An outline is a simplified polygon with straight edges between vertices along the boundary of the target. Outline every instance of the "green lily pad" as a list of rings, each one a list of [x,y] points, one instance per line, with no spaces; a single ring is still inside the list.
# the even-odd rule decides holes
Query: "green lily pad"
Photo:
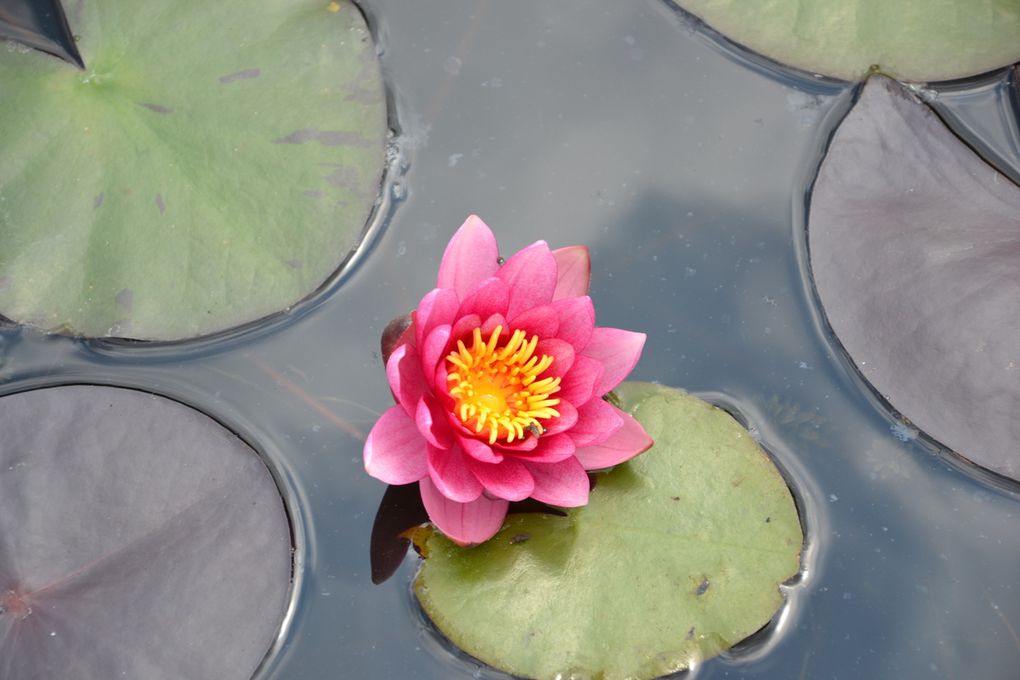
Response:
[[[652,450],[600,476],[587,507],[569,510],[567,516],[519,515],[510,517],[497,537],[473,549],[461,549],[438,533],[425,532],[416,539],[424,557],[414,590],[427,615],[455,645],[494,667],[528,678],[646,679],[672,673],[721,652],[764,626],[785,601],[779,585],[798,573],[803,536],[795,503],[782,476],[744,428],[725,412],[681,391],[651,384],[626,383],[617,392],[623,406],[639,420],[656,442]]]
[[[1020,61],[1020,0],[898,0],[894,2],[876,2],[872,0],[675,0],[676,4],[693,13],[727,37],[767,57],[798,68],[846,80],[857,80],[865,77],[872,65],[901,80],[936,81],[971,76]]]
[[[0,135],[0,315],[49,330],[83,335],[172,340],[204,335],[256,320],[291,306],[321,286],[357,244],[377,196],[383,170],[387,130],[384,94],[376,51],[361,14],[349,1],[298,0],[228,1],[82,0],[69,7],[68,17],[87,69],[83,71],[39,51],[0,50],[0,90],[4,91]]]

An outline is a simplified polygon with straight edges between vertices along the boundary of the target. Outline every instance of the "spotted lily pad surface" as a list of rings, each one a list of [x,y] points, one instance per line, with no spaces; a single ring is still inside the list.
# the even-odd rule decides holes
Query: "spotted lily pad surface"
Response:
[[[249,680],[275,640],[287,605],[292,573],[291,539],[287,515],[270,471],[253,450],[210,418],[173,401],[136,391],[95,386],[70,386],[37,390],[0,398],[0,577],[0,677],[9,680],[52,678],[144,678],[148,680],[203,678]]]
[[[623,407],[637,418],[657,443],[648,452],[600,476],[588,506],[569,510],[567,516],[512,515],[496,537],[476,548],[462,549],[435,532],[417,539],[425,557],[414,590],[427,615],[454,644],[485,663],[519,676],[544,679],[564,678],[645,679],[672,673],[718,653],[763,627],[784,603],[780,585],[798,572],[803,538],[797,508],[782,476],[748,433],[729,414],[681,391],[652,384],[626,383],[617,390]]]
[[[928,81],[947,80],[977,74],[1020,61],[1020,0],[896,0],[892,1],[854,0],[673,0],[729,38],[771,59],[808,71],[848,80],[862,79],[872,66],[903,80]]]
[[[1020,480],[1020,266],[1020,188],[987,164],[949,130],[927,106],[889,78],[872,78],[835,134],[814,185],[809,216],[808,239],[813,280],[830,326],[862,374],[901,414],[938,441],[975,462],[998,473]]]
[[[68,18],[87,67],[85,71],[35,50],[0,49],[0,90],[4,91],[0,138],[0,313],[9,319],[71,334],[169,340],[200,336],[262,318],[298,302],[322,285],[357,243],[379,192],[387,130],[383,90],[376,51],[361,14],[351,3],[314,0],[268,0],[264,2],[181,0],[84,0],[68,4]]]

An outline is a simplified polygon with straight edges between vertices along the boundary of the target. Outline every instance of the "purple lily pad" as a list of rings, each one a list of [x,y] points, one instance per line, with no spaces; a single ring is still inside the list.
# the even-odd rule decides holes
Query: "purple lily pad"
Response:
[[[66,386],[26,392],[0,398],[0,571],[0,677],[9,680],[44,678],[249,679],[279,633],[289,596],[292,571],[291,538],[287,515],[272,475],[255,451],[213,420],[177,402],[132,390],[90,386]]]
[[[979,158],[943,124],[929,108],[901,86],[886,78],[873,76],[835,134],[815,181],[809,217],[810,262],[818,294],[830,325],[863,376],[898,411],[934,439],[986,469],[1020,480],[1020,301],[1020,188]]]

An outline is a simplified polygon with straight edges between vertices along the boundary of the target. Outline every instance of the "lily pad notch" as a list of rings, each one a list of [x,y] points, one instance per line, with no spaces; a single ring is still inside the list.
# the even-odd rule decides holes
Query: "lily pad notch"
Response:
[[[419,532],[414,539],[424,558],[413,588],[424,613],[453,645],[480,661],[517,676],[543,680],[571,676],[646,680],[681,671],[718,654],[764,629],[786,602],[783,588],[800,574],[804,535],[797,506],[786,480],[750,435],[729,414],[685,393],[657,385],[627,382],[617,391],[624,409],[641,422],[657,444],[646,453],[601,475],[587,506],[567,510],[566,517],[526,514],[510,516],[495,538],[469,550],[459,547],[436,532]]]

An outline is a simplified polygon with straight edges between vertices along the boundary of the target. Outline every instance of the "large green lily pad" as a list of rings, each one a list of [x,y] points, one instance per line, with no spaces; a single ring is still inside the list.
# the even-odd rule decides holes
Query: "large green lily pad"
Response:
[[[511,673],[530,678],[646,679],[672,673],[721,652],[764,626],[784,602],[779,585],[798,573],[803,536],[795,503],[782,476],[744,428],[727,413],[683,392],[653,384],[629,383],[617,391],[623,406],[642,423],[656,443],[650,451],[600,476],[588,506],[568,511],[568,516],[518,515],[510,517],[498,535],[479,547],[463,550],[436,532],[417,538],[425,559],[415,583],[415,593],[429,617],[451,641],[476,658]]]
[[[872,65],[897,78],[916,81],[940,81],[973,75],[1020,61],[1020,0],[902,0],[888,1],[862,0],[674,0],[677,4],[696,15],[729,38],[775,60],[805,70],[847,80],[863,79]]]
[[[0,313],[13,320],[64,333],[169,340],[200,336],[252,321],[289,307],[320,287],[357,243],[378,194],[385,154],[385,101],[376,51],[361,14],[349,1],[285,0],[206,2],[202,0],[84,0],[69,5],[68,17],[87,68],[83,71],[39,51],[0,50],[0,87],[4,99],[0,133]]]

